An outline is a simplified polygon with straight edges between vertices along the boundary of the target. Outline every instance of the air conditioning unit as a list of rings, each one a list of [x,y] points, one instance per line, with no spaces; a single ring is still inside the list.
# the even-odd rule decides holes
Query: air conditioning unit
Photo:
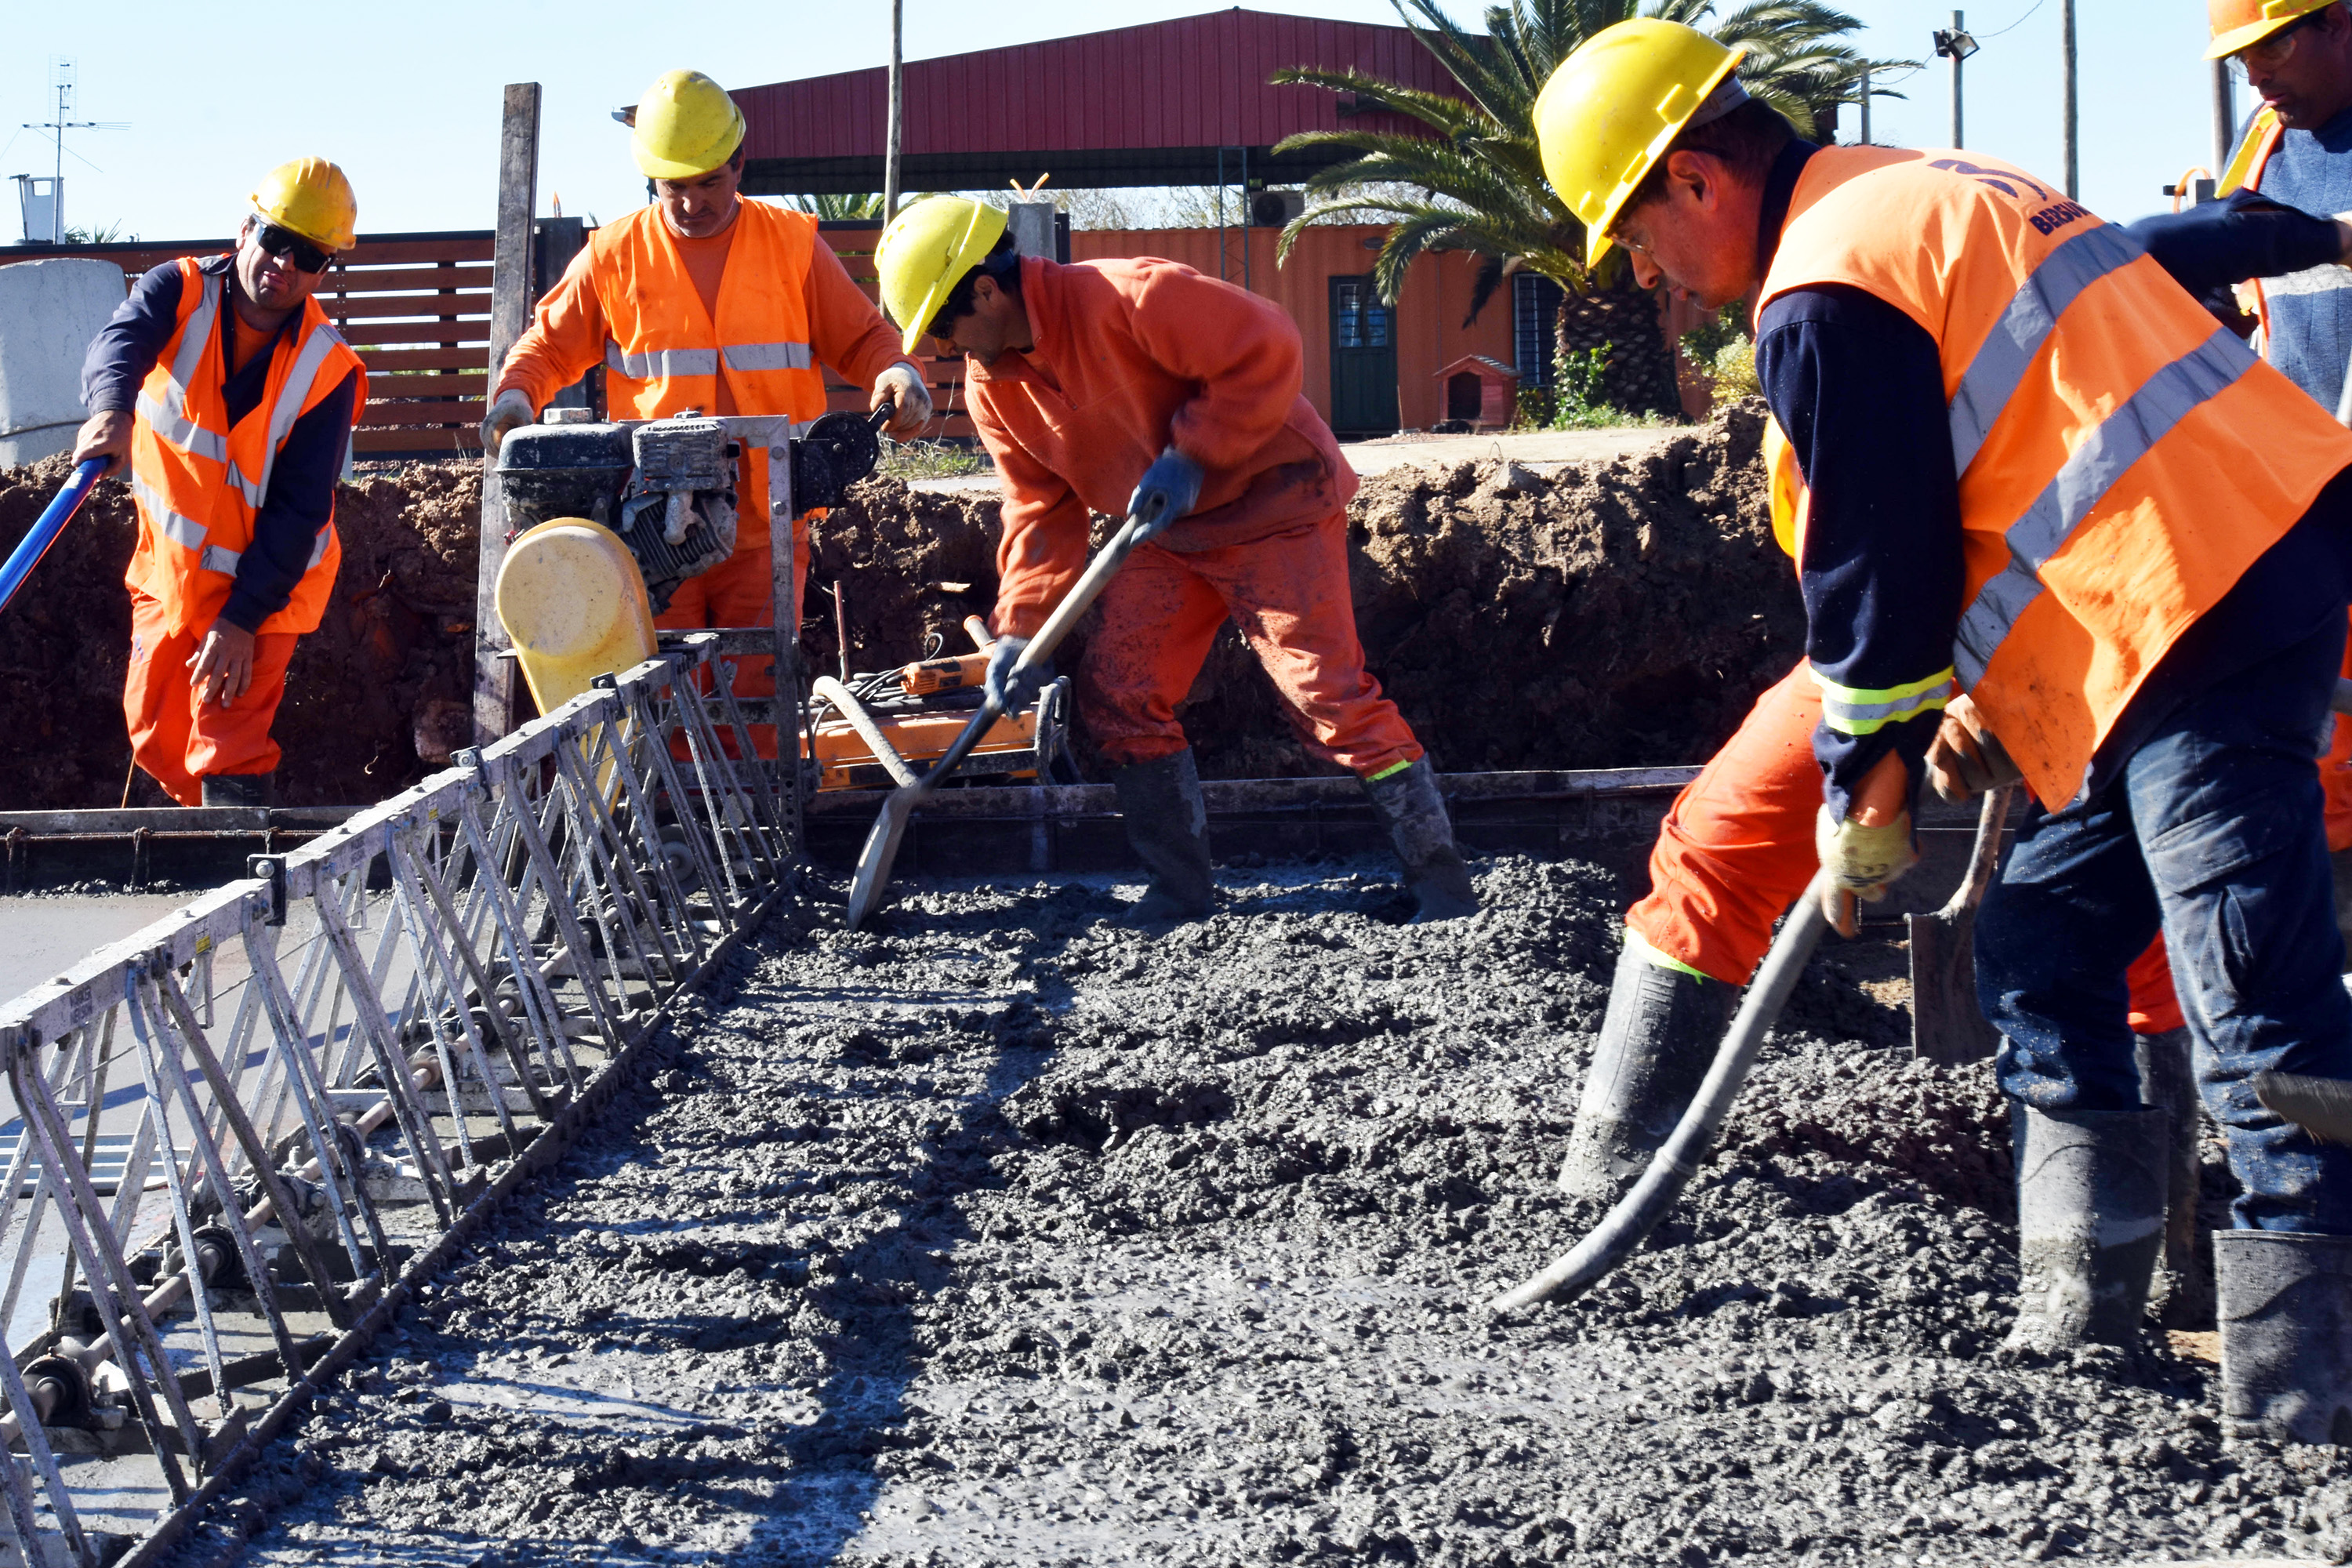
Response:
[[[1305,205],[1305,193],[1298,190],[1265,190],[1254,195],[1250,201],[1250,222],[1253,226],[1282,227],[1303,215]]]

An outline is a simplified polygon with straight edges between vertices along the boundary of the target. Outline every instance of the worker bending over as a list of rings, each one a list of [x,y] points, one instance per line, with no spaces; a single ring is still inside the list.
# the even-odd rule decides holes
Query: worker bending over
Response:
[[[1470,915],[1478,903],[1423,748],[1365,667],[1349,591],[1345,505],[1358,486],[1328,426],[1301,395],[1302,349],[1296,325],[1274,303],[1170,261],[1140,258],[1067,266],[1016,253],[1001,208],[937,196],[913,205],[889,226],[877,255],[883,297],[909,349],[928,331],[965,353],[971,417],[1000,471],[1004,495],[990,688],[1015,706],[1035,694],[1005,688],[1013,661],[1086,565],[1090,511],[1116,515],[1163,506],[1170,522],[1136,549],[1105,590],[1076,680],[1078,709],[1113,773],[1127,835],[1151,877],[1135,917],[1145,921],[1198,918],[1212,909],[1213,889],[1202,795],[1193,756],[1175,713],[1229,616],[1286,701],[1292,725],[1309,750],[1358,775],[1388,828],[1423,920]]]
[[[896,398],[892,432],[911,435],[931,417],[930,397],[916,365],[899,354],[895,336],[817,232],[816,217],[740,197],[746,121],[731,98],[706,75],[674,69],[655,80],[633,115],[632,153],[656,194],[650,205],[594,232],[506,357],[481,437],[492,458],[508,431],[530,424],[553,395],[601,363],[611,417],[643,421],[693,411],[708,416],[781,416],[804,425],[826,412],[821,363],[871,391],[869,408]],[[731,557],[680,584],[656,626],[672,629],[767,626],[775,621],[766,447],[749,447],[736,488],[739,530]],[[746,659],[736,674],[735,691],[749,698],[772,695],[772,659]],[[793,623],[798,623],[808,563],[805,519],[793,521]]]
[[[302,158],[271,170],[250,197],[252,208],[231,254],[172,261],[145,272],[89,349],[82,374],[88,418],[78,435],[73,462],[104,458],[111,474],[127,464],[141,529],[125,580],[131,595],[131,647],[123,702],[134,762],[181,805],[268,806],[281,751],[270,735],[297,637],[319,626],[341,562],[332,506],[367,381],[360,361],[311,299],[334,255],[354,243],[356,201],[342,171],[321,158]]]
[[[1537,110],[1547,173],[1591,234],[1591,259],[1622,244],[1639,279],[1712,308],[1754,300],[1759,374],[1772,412],[1771,484],[1788,497],[1824,717],[1811,745],[1826,784],[1816,840],[1832,914],[1842,923],[1916,861],[1909,809],[1955,682],[2004,743],[2036,800],[1979,921],[1979,998],[2005,1038],[1996,1070],[2016,1110],[2021,1271],[2047,1287],[2021,1305],[2042,1342],[2129,1337],[2141,1318],[2162,1220],[2161,1111],[2141,1107],[2122,976],[2162,928],[2211,1109],[2243,1191],[2215,1251],[2223,1303],[2259,1276],[2277,1304],[2258,1330],[2222,1313],[2224,1393],[2242,1429],[2309,1439],[2352,1427],[2352,1325],[2287,1278],[2352,1268],[2352,1150],[2323,1146],[2255,1101],[2249,1080],[2263,1068],[2352,1077],[2352,1000],[2343,989],[2315,756],[2346,640],[2345,583],[2334,534],[2347,524],[2352,436],[2208,315],[2135,241],[2030,176],[1972,153],[1812,146],[1739,87],[1734,54],[1692,28],[1645,19],[1598,34],[1556,72]]]

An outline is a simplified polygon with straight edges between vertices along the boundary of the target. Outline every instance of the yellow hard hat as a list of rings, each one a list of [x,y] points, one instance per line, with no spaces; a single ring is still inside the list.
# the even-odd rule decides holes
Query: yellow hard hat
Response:
[[[712,79],[699,72],[679,69],[657,77],[635,108],[632,121],[632,149],[637,165],[648,178],[673,180],[694,179],[726,163],[744,139],[747,122],[732,98]]]
[[[325,250],[337,252],[349,248],[355,242],[356,202],[352,186],[340,166],[320,157],[307,156],[280,164],[268,173],[248,197],[256,212],[268,222],[295,234]]]
[[[1638,186],[1710,95],[1731,75],[1747,50],[1729,48],[1696,28],[1643,17],[1614,25],[1590,38],[1556,69],[1538,99],[1534,115],[1543,168],[1554,189],[1588,228],[1588,265],[1598,265],[1612,246],[1606,233]]]
[[[2209,18],[2211,41],[2204,58],[2218,60],[2251,47],[2295,20],[2336,4],[2337,0],[2209,0]]]
[[[1008,219],[1003,209],[970,199],[940,195],[919,200],[900,213],[886,230],[875,253],[880,296],[885,310],[903,332],[903,351],[911,354],[958,282],[992,249],[1006,229]]]

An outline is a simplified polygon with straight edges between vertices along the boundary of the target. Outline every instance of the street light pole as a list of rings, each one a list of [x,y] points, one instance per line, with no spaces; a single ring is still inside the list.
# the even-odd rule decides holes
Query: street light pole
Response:
[[[1950,143],[1956,149],[1964,147],[1963,66],[1966,56],[1956,42],[1950,52],[1952,69],[1951,75]],[[1957,8],[1952,16],[1952,34],[1955,40],[1965,36],[1964,13]]]
[[[2226,58],[2212,62],[2213,88],[2212,124],[2213,157],[2211,167],[2218,182],[2224,174],[2235,147],[2236,134],[2236,119],[2234,108],[2234,86],[2230,63]]]
[[[903,0],[891,0],[891,49],[887,82],[884,219],[886,224],[896,217],[900,195],[901,132],[903,115],[902,84]]]
[[[2080,200],[2079,168],[2077,71],[2077,46],[2075,0],[2061,0],[2061,22],[2063,78],[2062,86],[2063,155],[2064,185],[2069,201]]]

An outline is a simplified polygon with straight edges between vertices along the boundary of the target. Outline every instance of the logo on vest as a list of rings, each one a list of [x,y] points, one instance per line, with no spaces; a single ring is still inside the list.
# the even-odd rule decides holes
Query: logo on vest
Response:
[[[2029,221],[2038,233],[2046,236],[2069,224],[2089,216],[2086,209],[2069,200],[2048,207],[2032,216]]]
[[[2037,200],[2048,201],[2049,192],[2012,171],[1984,168],[1961,160],[1943,159],[1932,162],[1928,166],[1933,169],[1974,177],[1979,182],[2013,198],[2020,197],[2020,186],[2032,191]]]

